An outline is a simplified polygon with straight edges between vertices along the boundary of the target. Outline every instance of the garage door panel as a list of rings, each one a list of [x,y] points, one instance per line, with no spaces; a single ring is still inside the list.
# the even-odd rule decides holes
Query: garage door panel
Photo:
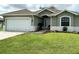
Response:
[[[15,18],[8,18],[7,21],[7,30],[18,31],[29,31],[31,28],[31,18],[27,19],[29,18],[22,18],[24,19],[20,18],[22,19],[18,18],[14,19]]]

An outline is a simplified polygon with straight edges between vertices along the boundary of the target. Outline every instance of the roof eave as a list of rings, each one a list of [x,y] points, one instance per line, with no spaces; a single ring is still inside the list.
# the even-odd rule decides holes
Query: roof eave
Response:
[[[79,14],[73,13],[72,12],[67,10],[64,10],[56,14],[56,16],[66,11],[71,13],[75,15],[79,15]]]
[[[25,16],[32,15],[36,15],[34,14],[8,14],[10,15],[6,14],[2,14],[4,15],[0,15],[1,16]]]

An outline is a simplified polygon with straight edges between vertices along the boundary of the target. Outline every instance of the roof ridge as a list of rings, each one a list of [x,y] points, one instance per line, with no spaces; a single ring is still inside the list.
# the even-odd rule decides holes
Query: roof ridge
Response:
[[[12,11],[15,12],[23,10],[26,10],[30,12],[33,12],[27,9],[19,9],[21,10]]]

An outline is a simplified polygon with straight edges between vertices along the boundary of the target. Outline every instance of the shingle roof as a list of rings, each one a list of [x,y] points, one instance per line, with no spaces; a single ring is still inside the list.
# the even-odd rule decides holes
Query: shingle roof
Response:
[[[58,13],[62,10],[59,10],[53,7],[49,7],[48,10],[54,11],[54,13]]]
[[[34,13],[27,9],[23,9],[21,10],[15,11],[2,14],[3,16],[10,15],[32,15]]]
[[[50,7],[48,8],[44,8],[35,12],[37,14],[44,10],[47,10],[45,9],[52,11],[50,12],[54,12],[54,14],[55,14],[61,11],[62,10],[59,10],[54,7]]]

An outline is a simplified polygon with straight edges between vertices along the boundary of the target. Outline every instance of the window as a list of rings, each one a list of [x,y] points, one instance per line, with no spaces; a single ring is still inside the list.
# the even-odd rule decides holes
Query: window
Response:
[[[69,26],[70,24],[70,18],[68,17],[62,17],[61,20],[61,26]]]

